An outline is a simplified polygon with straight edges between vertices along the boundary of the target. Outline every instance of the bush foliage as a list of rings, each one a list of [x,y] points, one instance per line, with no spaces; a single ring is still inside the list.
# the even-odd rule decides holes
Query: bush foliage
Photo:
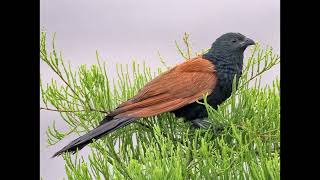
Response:
[[[251,56],[245,59],[245,65],[238,90],[234,89],[231,97],[222,104],[215,110],[209,106],[206,102],[202,103],[207,109],[211,126],[210,130],[195,129],[181,119],[177,119],[171,114],[167,113],[154,117],[140,119],[137,123],[131,124],[106,136],[87,146],[91,151],[87,158],[78,155],[64,154],[65,168],[68,179],[193,179],[280,179],[280,160],[279,156],[280,144],[280,110],[279,81],[277,77],[271,84],[262,87],[260,83],[262,74],[279,63],[280,57],[272,52],[272,48],[262,49],[259,44],[251,49]],[[40,88],[44,106],[40,109],[58,111],[68,127],[66,132],[56,129],[54,122],[47,130],[48,145],[54,145],[70,133],[75,133],[80,136],[96,126],[106,113],[113,110],[117,105],[131,97],[147,82],[160,73],[166,70],[167,66],[160,55],[160,59],[164,66],[153,71],[145,63],[141,65],[133,61],[130,65],[117,65],[117,79],[109,78],[106,63],[101,61],[97,52],[97,64],[90,67],[82,64],[77,70],[72,70],[69,64],[65,64],[61,54],[56,51],[53,38],[51,51],[47,49],[46,33],[41,31],[40,46],[41,61],[46,63],[62,82],[60,86],[53,78],[51,82],[45,84],[41,81]],[[177,48],[184,60],[204,52],[194,53],[189,44],[189,37],[186,33],[183,38],[186,51],[176,42]]]

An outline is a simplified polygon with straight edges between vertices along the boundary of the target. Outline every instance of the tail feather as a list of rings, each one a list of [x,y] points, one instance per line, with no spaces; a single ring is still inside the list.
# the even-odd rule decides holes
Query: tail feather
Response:
[[[65,152],[70,152],[75,153],[77,149],[80,150],[88,144],[89,144],[94,141],[92,140],[94,139],[96,140],[109,133],[115,130],[125,126],[133,122],[136,118],[132,118],[125,117],[121,118],[118,118],[106,121],[105,122],[104,124],[100,123],[100,125],[86,134],[76,139],[71,142],[66,146],[52,156],[54,157],[58,156]]]
[[[100,126],[112,120],[113,120],[114,116],[107,115],[103,120],[99,122],[99,126]]]

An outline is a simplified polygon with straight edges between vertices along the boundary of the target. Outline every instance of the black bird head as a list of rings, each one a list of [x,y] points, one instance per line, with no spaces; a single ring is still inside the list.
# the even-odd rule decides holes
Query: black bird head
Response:
[[[229,59],[230,56],[243,56],[243,53],[248,46],[250,45],[254,45],[256,43],[251,39],[250,39],[239,33],[228,33],[224,34],[218,38],[216,40],[212,45],[211,49],[208,51],[215,57],[219,59]]]

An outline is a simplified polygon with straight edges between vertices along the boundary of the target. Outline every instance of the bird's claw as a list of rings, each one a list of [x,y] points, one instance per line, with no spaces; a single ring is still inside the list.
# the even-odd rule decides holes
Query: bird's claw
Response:
[[[211,125],[211,124],[207,118],[203,119],[195,119],[191,121],[194,127],[195,126],[196,128],[209,129]]]

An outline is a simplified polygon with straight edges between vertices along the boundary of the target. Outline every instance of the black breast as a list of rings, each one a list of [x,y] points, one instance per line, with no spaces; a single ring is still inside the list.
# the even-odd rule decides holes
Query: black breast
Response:
[[[218,81],[212,93],[207,97],[207,101],[213,108],[217,109],[218,104],[219,105],[227,99],[229,98],[232,92],[232,84],[234,76],[237,74],[237,82],[236,84],[238,85],[239,76],[241,75],[242,67],[240,70],[238,65],[228,65],[224,66],[222,65],[219,67],[217,67],[217,71]],[[191,120],[199,118],[203,118],[208,117],[208,115],[205,106],[197,103],[197,102],[190,104],[174,111],[171,113],[174,113],[176,117],[183,117],[187,120]],[[203,102],[202,99],[201,102]]]

